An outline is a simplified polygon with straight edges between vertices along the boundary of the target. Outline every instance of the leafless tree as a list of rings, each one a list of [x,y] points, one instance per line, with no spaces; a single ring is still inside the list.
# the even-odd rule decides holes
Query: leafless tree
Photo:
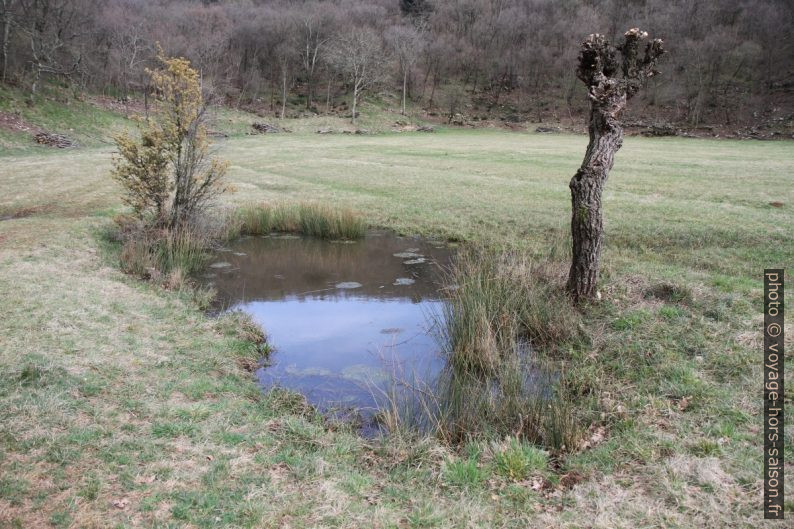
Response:
[[[430,42],[425,46],[423,55],[424,71],[425,69],[422,91],[422,98],[425,94],[428,80],[432,83],[427,103],[428,108],[433,108],[436,90],[442,79],[448,77],[449,72],[457,67],[461,54],[459,51],[461,47],[459,42],[452,36],[444,34],[443,38],[438,38]]]
[[[280,116],[282,120],[286,115],[286,107],[289,91],[293,83],[295,70],[299,59],[299,46],[297,29],[300,21],[290,11],[271,11],[266,24],[262,31],[267,35],[266,45],[270,52],[270,66],[276,76],[280,94]]]
[[[292,71],[291,67],[294,61],[294,48],[289,45],[289,42],[283,42],[274,50],[274,54],[277,60],[280,77],[281,95],[281,105],[280,116],[283,120],[286,115],[286,107],[289,89],[292,83]]]
[[[31,62],[33,67],[34,77],[31,87],[31,92],[36,94],[42,74],[50,74],[68,76],[76,72],[81,60],[80,54],[75,52],[70,46],[80,34],[79,21],[81,10],[87,6],[73,0],[20,0],[22,15],[20,22],[21,30],[29,42]]]
[[[342,35],[335,41],[330,53],[330,60],[347,79],[352,91],[352,122],[356,124],[358,102],[364,91],[385,79],[386,75],[385,68],[386,56],[380,36],[370,29],[362,29],[356,28]]]
[[[590,35],[582,45],[578,61],[577,76],[585,84],[590,102],[589,135],[590,140],[582,165],[570,181],[572,204],[571,228],[573,243],[573,252],[567,288],[574,301],[595,297],[600,264],[603,236],[603,220],[601,200],[603,189],[614,162],[615,154],[622,144],[624,131],[619,117],[628,101],[638,92],[645,80],[659,73],[656,69],[657,61],[664,51],[661,39],[654,39],[641,47],[649,35],[635,27],[626,32],[623,43],[616,48],[609,43],[605,36],[598,34]]]
[[[322,61],[322,55],[325,48],[331,40],[331,36],[336,22],[336,12],[326,4],[305,6],[303,11],[298,14],[297,39],[299,46],[299,55],[302,69],[305,76],[307,85],[306,102],[306,108],[310,109],[312,105],[317,71]]]
[[[402,98],[401,111],[402,115],[406,115],[406,103],[409,77],[422,51],[424,45],[424,41],[421,33],[411,26],[402,26],[393,26],[388,29],[386,33],[386,39],[390,48],[398,61],[400,71],[402,78]]]
[[[126,24],[119,27],[113,35],[114,44],[118,52],[120,82],[124,91],[125,100],[128,97],[133,76],[137,73],[143,73],[142,67],[151,56],[154,50],[152,43],[145,38],[145,31],[142,23]]]
[[[11,29],[15,22],[15,10],[17,6],[17,0],[0,0],[0,9],[2,9],[2,51],[3,55],[2,74],[2,80],[4,83],[7,79],[9,50],[9,45],[11,34]]]

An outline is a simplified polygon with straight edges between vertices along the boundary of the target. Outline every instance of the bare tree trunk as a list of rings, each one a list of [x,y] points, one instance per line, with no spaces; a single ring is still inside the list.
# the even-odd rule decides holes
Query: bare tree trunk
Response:
[[[419,100],[420,102],[424,100],[424,98],[426,91],[426,87],[429,75],[430,69],[429,65],[428,68],[425,70],[425,74],[423,79],[422,88],[421,94],[419,96]]]
[[[2,0],[3,8],[3,36],[2,45],[3,59],[2,78],[2,82],[6,82],[7,78],[8,56],[8,48],[10,35],[10,31],[12,20],[12,16],[10,12],[9,0]]]
[[[406,113],[406,100],[407,78],[407,71],[403,71],[403,78],[402,101],[402,110],[401,114],[404,116]]]
[[[626,32],[624,44],[617,48],[611,46],[603,35],[590,35],[582,45],[577,74],[587,87],[591,105],[589,124],[589,143],[582,165],[570,182],[572,205],[571,229],[572,239],[572,258],[567,287],[568,292],[576,302],[596,297],[603,237],[602,192],[610,171],[613,166],[615,154],[622,145],[623,131],[619,118],[629,99],[635,95],[644,80],[656,74],[655,66],[658,59],[664,52],[661,39],[656,39],[646,44],[644,56],[639,53],[639,44],[648,34],[635,28]],[[618,64],[616,57],[618,50],[622,56],[622,64]],[[617,76],[619,70],[623,73],[622,78]]]
[[[281,116],[280,114],[281,120],[285,118],[286,103],[287,95],[287,75],[286,68],[282,68],[282,95]]]
[[[433,107],[434,99],[436,88],[438,84],[439,79],[438,78],[438,73],[434,74],[434,75],[429,102],[429,108],[432,109]]]
[[[570,182],[572,205],[571,230],[573,242],[573,255],[567,287],[574,299],[595,297],[600,264],[603,235],[602,196],[603,188],[614,162],[614,155],[623,143],[623,128],[615,117],[625,104],[625,98],[608,108],[592,108],[590,114],[589,133],[590,141],[583,163]]]
[[[326,115],[330,113],[331,87],[331,80],[330,75],[328,81],[327,85],[326,102]]]
[[[40,80],[41,76],[41,70],[40,66],[36,65],[35,69],[35,73],[33,82],[31,86],[31,91],[32,95],[36,95],[38,90],[38,84]]]
[[[356,123],[357,101],[358,99],[358,88],[357,83],[354,83],[354,87],[352,103],[352,124],[355,125]]]
[[[306,110],[310,110],[312,105],[313,83],[313,77],[310,73],[307,77],[307,95]]]

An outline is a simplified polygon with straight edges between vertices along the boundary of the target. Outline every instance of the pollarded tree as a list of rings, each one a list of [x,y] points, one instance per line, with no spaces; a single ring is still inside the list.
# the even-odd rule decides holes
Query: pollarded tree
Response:
[[[125,133],[115,137],[120,156],[114,162],[113,176],[124,188],[126,201],[141,218],[151,221],[157,226],[174,230],[184,227],[211,201],[223,191],[222,180],[226,170],[226,164],[210,157],[205,121],[205,106],[198,73],[185,58],[165,58],[161,53],[159,57],[162,67],[153,71],[147,71],[158,99],[158,108],[154,118],[147,120],[138,141]]]
[[[595,297],[603,239],[602,191],[612,166],[615,154],[622,145],[623,133],[620,115],[627,103],[639,90],[645,80],[659,73],[656,69],[657,60],[664,52],[662,39],[655,39],[642,45],[648,37],[647,33],[635,28],[626,32],[624,42],[618,47],[612,46],[604,36],[599,34],[590,35],[582,45],[578,60],[577,77],[586,85],[591,106],[589,120],[589,143],[582,165],[570,181],[572,201],[572,216],[571,225],[573,254],[567,286],[568,291],[575,301]]]

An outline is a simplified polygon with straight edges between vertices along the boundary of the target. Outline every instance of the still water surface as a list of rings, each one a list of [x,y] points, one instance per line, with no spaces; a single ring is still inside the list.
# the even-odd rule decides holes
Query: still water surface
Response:
[[[266,330],[270,345],[275,348],[266,365],[256,372],[262,387],[282,386],[303,393],[311,403],[326,411],[352,409],[375,410],[394,377],[429,381],[438,375],[443,366],[434,325],[441,313],[442,305],[439,282],[443,267],[449,264],[451,252],[443,243],[400,237],[387,233],[370,233],[364,240],[353,242],[332,242],[286,235],[242,238],[216,254],[203,279],[218,290],[218,301],[225,310],[241,310],[250,314]]]

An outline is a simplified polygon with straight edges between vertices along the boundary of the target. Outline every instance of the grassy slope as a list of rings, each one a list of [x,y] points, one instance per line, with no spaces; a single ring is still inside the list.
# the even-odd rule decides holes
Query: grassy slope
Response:
[[[607,241],[604,300],[589,316],[594,348],[579,360],[598,374],[605,364],[621,381],[604,398],[611,427],[606,441],[562,463],[588,477],[571,490],[540,491],[500,478],[486,451],[457,456],[430,442],[371,445],[344,431],[330,431],[316,418],[295,415],[287,403],[263,397],[234,360],[251,354],[251,347],[196,311],[187,294],[160,291],[120,274],[97,235],[119,205],[115,186],[107,177],[111,149],[103,147],[48,154],[8,152],[0,161],[0,211],[32,211],[34,215],[0,222],[0,525],[14,525],[256,527],[582,527],[742,527],[760,524],[760,268],[794,263],[794,185],[794,144],[628,138],[606,193]],[[301,134],[230,138],[219,145],[220,153],[232,162],[230,177],[237,190],[225,199],[235,203],[278,198],[312,199],[357,208],[374,224],[409,232],[528,245],[541,251],[565,236],[569,208],[567,182],[580,160],[586,141],[583,137],[447,131],[442,133],[357,136]],[[694,302],[675,303],[645,298],[644,289],[664,280],[683,284],[694,292]],[[794,428],[789,428],[788,462],[794,461]],[[770,200],[784,201],[781,210],[767,206]]]
[[[46,86],[39,95],[33,96],[26,92],[0,85],[0,113],[19,117],[25,124],[48,132],[62,134],[77,142],[81,147],[112,147],[112,134],[134,128],[134,122],[118,112],[125,107],[111,98],[87,97],[76,98],[64,89]],[[224,107],[210,107],[208,114],[210,128],[234,138],[252,133],[251,124],[255,122],[266,122],[300,133],[313,133],[321,129],[352,132],[358,128],[373,132],[388,131],[395,125],[395,121],[418,124],[422,122],[384,110],[385,102],[364,105],[356,126],[351,125],[350,120],[336,115],[319,115],[297,119],[279,119],[272,114],[262,117],[247,112]],[[44,155],[54,152],[52,148],[35,144],[32,131],[9,130],[3,127],[0,119],[0,152],[7,154],[19,154],[34,153]],[[129,109],[130,116],[143,113],[143,103],[139,100],[133,102]],[[115,103],[115,108],[108,108],[107,103]],[[304,107],[293,105],[300,113]]]
[[[26,122],[49,132],[62,134],[78,142],[80,145],[94,147],[102,145],[111,146],[109,134],[129,127],[129,122],[124,117],[87,102],[68,97],[65,92],[53,90],[45,87],[44,92],[35,97],[31,105],[28,94],[0,85],[0,112],[17,115]],[[10,153],[44,153],[52,152],[51,148],[35,144],[30,133],[0,129],[0,150]]]

